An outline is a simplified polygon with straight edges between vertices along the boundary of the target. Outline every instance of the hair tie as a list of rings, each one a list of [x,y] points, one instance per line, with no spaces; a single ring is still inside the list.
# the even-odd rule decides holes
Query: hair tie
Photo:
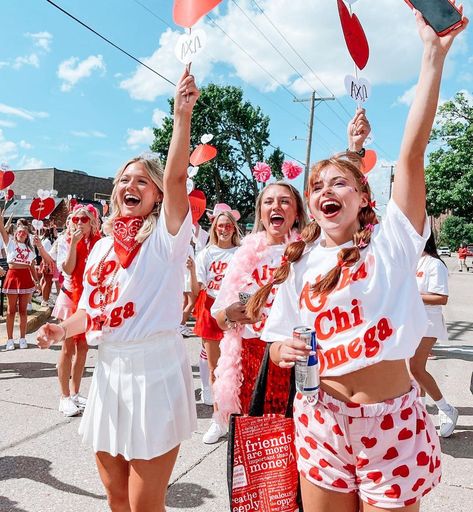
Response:
[[[288,263],[288,259],[286,255],[283,255],[281,259],[281,266],[286,264]]]
[[[346,266],[347,266],[347,262],[342,259],[339,259],[337,263],[337,265],[338,267],[342,268]]]
[[[369,244],[365,241],[363,240],[359,240],[361,241],[357,244],[357,246],[359,249],[363,249],[367,247],[368,245]]]
[[[368,178],[366,176],[362,176],[360,179],[360,181],[364,186],[368,185]]]
[[[372,209],[376,208],[376,201],[371,201],[370,200],[369,205]]]
[[[366,229],[372,232],[374,231],[375,227],[373,224],[369,223],[364,226],[364,229]]]

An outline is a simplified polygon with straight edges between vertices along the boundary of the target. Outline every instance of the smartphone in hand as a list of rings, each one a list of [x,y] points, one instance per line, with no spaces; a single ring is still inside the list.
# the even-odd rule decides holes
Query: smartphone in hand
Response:
[[[247,303],[250,299],[252,295],[248,293],[244,292],[239,292],[239,301],[242,305],[246,305]]]
[[[452,4],[449,0],[405,0],[406,3],[421,13],[426,21],[440,37],[461,26],[462,22],[462,15],[456,6]]]

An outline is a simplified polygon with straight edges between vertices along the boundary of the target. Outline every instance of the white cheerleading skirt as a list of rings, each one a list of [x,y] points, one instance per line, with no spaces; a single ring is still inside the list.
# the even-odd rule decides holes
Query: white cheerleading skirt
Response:
[[[190,437],[197,428],[197,422],[193,379],[191,369],[182,336],[174,331],[164,331],[141,341],[123,342],[105,342],[98,347],[98,357],[86,406],[79,430],[84,442],[92,445],[95,452],[104,451],[114,456],[121,454],[126,460],[137,459],[148,460],[166,453]]]
[[[430,337],[445,341],[448,340],[448,333],[446,327],[445,321],[442,313],[442,309],[440,305],[440,308],[426,307],[426,311],[428,319],[428,326],[427,331],[424,335],[424,337]]]

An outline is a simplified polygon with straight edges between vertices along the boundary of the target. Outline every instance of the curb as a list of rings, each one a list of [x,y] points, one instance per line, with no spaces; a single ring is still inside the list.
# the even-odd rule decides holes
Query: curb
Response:
[[[27,326],[27,334],[34,332],[50,318],[52,312],[52,308],[40,308],[32,313],[31,315],[28,315]]]

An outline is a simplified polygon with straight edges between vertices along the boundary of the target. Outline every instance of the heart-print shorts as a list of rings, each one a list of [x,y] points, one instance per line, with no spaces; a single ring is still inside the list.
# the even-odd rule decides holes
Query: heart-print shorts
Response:
[[[339,401],[320,389],[318,401],[297,393],[295,401],[296,445],[299,471],[304,478],[318,486],[338,492],[357,492],[363,501],[381,508],[396,508],[413,504],[440,482],[441,474],[440,461],[441,453],[439,440],[434,426],[424,407],[418,398],[418,388],[414,386],[403,396],[380,403],[364,405]]]

